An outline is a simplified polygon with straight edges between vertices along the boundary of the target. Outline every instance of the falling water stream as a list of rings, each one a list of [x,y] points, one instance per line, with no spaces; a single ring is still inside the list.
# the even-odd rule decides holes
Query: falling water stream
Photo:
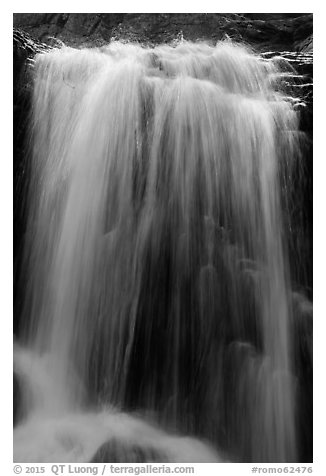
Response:
[[[23,419],[13,435],[16,461],[90,461],[103,444],[129,445],[119,458],[133,460],[132,445],[137,444],[158,453],[163,461],[220,461],[224,453],[233,461],[296,462],[295,387],[289,331],[292,317],[291,290],[287,250],[287,235],[281,186],[287,183],[297,144],[298,119],[291,96],[282,92],[281,81],[288,72],[281,70],[277,61],[266,60],[242,46],[222,41],[215,46],[184,42],[152,48],[114,42],[105,48],[80,50],[64,47],[36,55],[34,66],[35,77],[31,123],[33,150],[25,265],[28,270],[22,339],[14,354],[15,369],[25,383],[22,405]],[[146,458],[154,461],[158,455],[151,453]]]

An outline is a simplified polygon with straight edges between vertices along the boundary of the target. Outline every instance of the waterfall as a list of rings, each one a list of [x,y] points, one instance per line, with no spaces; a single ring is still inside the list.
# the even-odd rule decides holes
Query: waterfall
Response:
[[[287,74],[277,61],[266,60],[243,46],[226,41],[213,45],[183,42],[153,48],[115,42],[98,49],[60,48],[36,55],[33,68],[34,84],[31,121],[32,165],[24,266],[28,271],[21,342],[15,353],[15,368],[31,386],[23,399],[23,423],[16,429],[16,448],[34,432],[32,422],[63,421],[71,415],[84,415],[83,425],[96,425],[87,412],[95,410],[94,419],[99,422],[104,408],[114,408],[112,419],[120,419],[116,411],[137,412],[169,432],[188,435],[226,452],[233,461],[294,462],[297,457],[295,409],[296,403],[291,340],[292,307],[284,190],[291,186],[291,168],[296,153],[298,121],[291,95],[282,88],[282,77]],[[150,432],[144,423],[139,422],[139,434]],[[61,459],[54,450],[51,457]]]

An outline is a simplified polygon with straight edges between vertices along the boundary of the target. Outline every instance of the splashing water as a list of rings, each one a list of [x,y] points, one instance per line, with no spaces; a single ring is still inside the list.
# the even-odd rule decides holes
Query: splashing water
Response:
[[[26,242],[26,265],[30,271],[26,290],[24,342],[29,351],[17,349],[15,364],[32,389],[23,401],[25,420],[15,431],[15,451],[17,460],[88,461],[105,439],[136,434],[147,446],[154,437],[169,461],[186,461],[181,443],[175,443],[175,456],[166,447],[176,440],[132,417],[110,411],[92,414],[86,409],[110,406],[127,411],[138,410],[166,428],[204,439],[229,453],[235,461],[296,462],[295,398],[289,332],[291,321],[290,289],[281,186],[290,170],[296,144],[297,117],[291,99],[280,92],[280,72],[275,62],[264,60],[245,48],[226,41],[215,45],[184,43],[147,49],[138,45],[115,43],[97,50],[58,49],[36,55],[32,121],[33,155],[29,221]],[[44,434],[65,433],[66,429],[88,442],[78,454],[78,442],[62,453],[58,437],[49,437],[48,448],[40,444]],[[214,452],[203,446],[191,456],[198,461],[219,461]],[[25,445],[31,434],[39,434],[35,449]]]

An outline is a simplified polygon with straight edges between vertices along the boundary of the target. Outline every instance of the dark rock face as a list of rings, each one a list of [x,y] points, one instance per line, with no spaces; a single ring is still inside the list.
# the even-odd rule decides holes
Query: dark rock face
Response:
[[[135,463],[158,462],[165,462],[169,460],[166,455],[154,448],[150,448],[135,444],[122,442],[114,439],[112,439],[101,446],[96,453],[90,462],[95,464],[100,463]]]
[[[13,375],[13,425],[14,427],[18,425],[21,421],[22,417],[22,411],[21,411],[23,384],[21,380],[18,375],[14,372]]]
[[[191,41],[202,40],[216,41],[228,36],[237,41],[244,41],[264,49],[277,49],[281,46],[287,50],[297,50],[306,49],[312,42],[306,43],[307,38],[312,38],[312,14],[228,14],[212,13],[208,14],[200,13],[157,13],[153,14],[143,13],[98,14],[54,13],[21,14],[17,13],[14,17],[14,26],[27,32],[40,41],[48,41],[48,37],[55,37],[72,46],[89,45],[97,46],[105,44],[113,38],[131,40],[147,43],[159,43],[172,41],[179,36]]]
[[[42,51],[47,46],[35,41],[24,31],[15,29],[13,36],[13,75],[14,79],[13,90],[13,106],[14,116],[13,120],[14,138],[13,144],[14,158],[13,162],[14,216],[14,325],[14,333],[17,333],[19,318],[22,307],[22,285],[23,287],[21,272],[22,254],[26,222],[26,192],[28,187],[29,173],[29,160],[28,126],[31,102],[32,84],[32,77],[30,69],[30,61],[38,51]]]
[[[18,379],[16,375],[17,374],[13,374],[13,422],[14,426],[16,426],[18,417],[18,412],[20,396],[20,391]]]

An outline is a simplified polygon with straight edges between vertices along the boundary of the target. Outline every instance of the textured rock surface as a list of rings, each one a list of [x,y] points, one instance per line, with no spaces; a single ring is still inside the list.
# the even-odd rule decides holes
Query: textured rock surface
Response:
[[[26,192],[28,185],[29,169],[27,132],[28,128],[32,86],[32,78],[30,68],[30,63],[37,52],[44,50],[47,46],[33,39],[23,31],[19,30],[14,30],[13,39],[13,73],[14,77],[13,90],[13,130],[14,134],[13,151],[14,158],[13,163],[14,209],[14,272],[14,332],[17,332],[18,320],[18,316],[21,314],[22,304],[21,300],[23,284],[23,278],[21,275],[22,251],[24,243],[25,219]]]
[[[18,27],[31,34],[35,39],[47,42],[52,37],[58,38],[69,45],[77,46],[84,45],[101,45],[107,43],[111,38],[133,40],[148,43],[158,43],[171,41],[178,37],[182,36],[187,40],[207,40],[216,41],[228,36],[235,40],[244,41],[258,46],[263,49],[270,48],[277,49],[281,46],[288,50],[300,50],[307,47],[305,43],[306,39],[312,35],[312,14],[259,14],[181,13],[175,14],[163,13],[153,14],[143,13],[97,14],[55,13],[20,14],[16,13],[14,17],[14,27]]]

